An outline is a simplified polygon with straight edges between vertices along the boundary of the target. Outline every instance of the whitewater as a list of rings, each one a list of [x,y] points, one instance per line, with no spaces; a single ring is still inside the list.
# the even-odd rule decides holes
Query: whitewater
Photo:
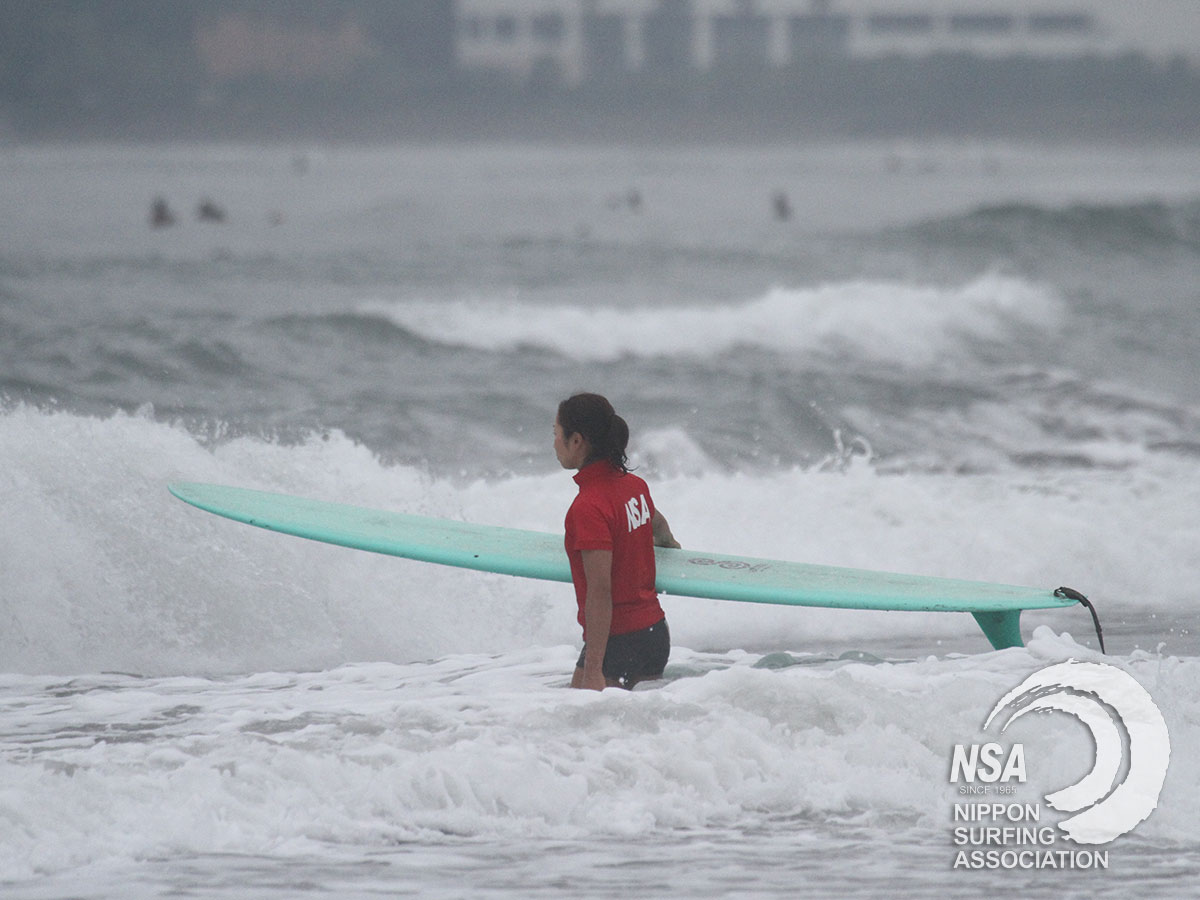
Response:
[[[580,147],[473,145],[354,148],[41,146],[0,148],[0,895],[7,897],[677,897],[1190,896],[1200,869],[1200,648],[1195,611],[1200,570],[1200,313],[1200,154],[1190,148],[861,143],[800,147]],[[664,596],[675,647],[663,681],[627,693],[566,690],[580,643],[570,587],[379,557],[246,528],[182,505],[165,491],[169,481],[210,481],[487,524],[557,531],[575,488],[551,453],[553,410],[564,395],[584,388],[607,393],[633,426],[633,462],[688,549],[1084,591],[1100,610],[1107,655],[1082,607],[1024,614],[1025,647],[993,651],[969,615],[792,609]],[[1107,870],[955,870],[953,746],[998,739],[982,726],[994,703],[1036,670],[1070,659],[1104,662],[1132,674],[1163,714],[1174,751],[1156,810],[1110,845]],[[1024,718],[999,740],[1023,741],[1031,775],[1013,801],[1032,804],[1088,773],[1095,747],[1075,719],[1051,714]],[[160,194],[174,205],[179,224],[150,229],[148,206]],[[227,224],[199,223],[191,212],[203,196],[227,208]],[[794,216],[775,220],[769,198],[785,190]]]

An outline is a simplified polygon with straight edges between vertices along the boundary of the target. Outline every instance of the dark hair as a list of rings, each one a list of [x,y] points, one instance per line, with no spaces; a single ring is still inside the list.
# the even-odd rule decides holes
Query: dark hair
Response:
[[[616,413],[611,403],[603,396],[592,393],[579,393],[561,402],[558,408],[557,419],[562,429],[564,438],[569,438],[572,434],[579,433],[588,441],[592,451],[587,462],[605,459],[621,472],[628,472],[626,449],[629,439],[629,429],[625,420]]]

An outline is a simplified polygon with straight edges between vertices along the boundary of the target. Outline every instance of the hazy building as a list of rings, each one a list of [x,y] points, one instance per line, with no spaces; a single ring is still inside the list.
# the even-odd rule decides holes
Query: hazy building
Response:
[[[991,58],[1028,57],[1059,59],[1136,54],[1155,60],[1179,59],[1200,64],[1200,3],[1195,0],[814,0],[455,0],[455,60],[462,69],[500,71],[518,79],[552,78],[569,85],[629,72],[781,69],[825,56],[860,59],[963,53]]]

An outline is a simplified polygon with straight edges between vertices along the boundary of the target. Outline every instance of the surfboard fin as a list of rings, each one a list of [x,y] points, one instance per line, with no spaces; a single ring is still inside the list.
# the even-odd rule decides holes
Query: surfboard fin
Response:
[[[1014,610],[987,612],[977,612],[972,614],[993,647],[998,650],[1013,647],[1024,647],[1020,630],[1020,616],[1021,610]]]

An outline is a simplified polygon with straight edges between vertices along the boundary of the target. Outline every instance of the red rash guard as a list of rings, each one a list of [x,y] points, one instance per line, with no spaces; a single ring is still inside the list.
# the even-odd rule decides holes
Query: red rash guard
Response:
[[[613,553],[612,576],[612,620],[610,635],[626,634],[649,627],[665,617],[654,586],[656,574],[652,525],[654,508],[646,482],[638,476],[621,472],[605,460],[588,464],[573,477],[580,490],[565,518],[565,544],[577,598],[579,624],[585,626],[586,581],[582,559],[583,550],[609,550]]]

